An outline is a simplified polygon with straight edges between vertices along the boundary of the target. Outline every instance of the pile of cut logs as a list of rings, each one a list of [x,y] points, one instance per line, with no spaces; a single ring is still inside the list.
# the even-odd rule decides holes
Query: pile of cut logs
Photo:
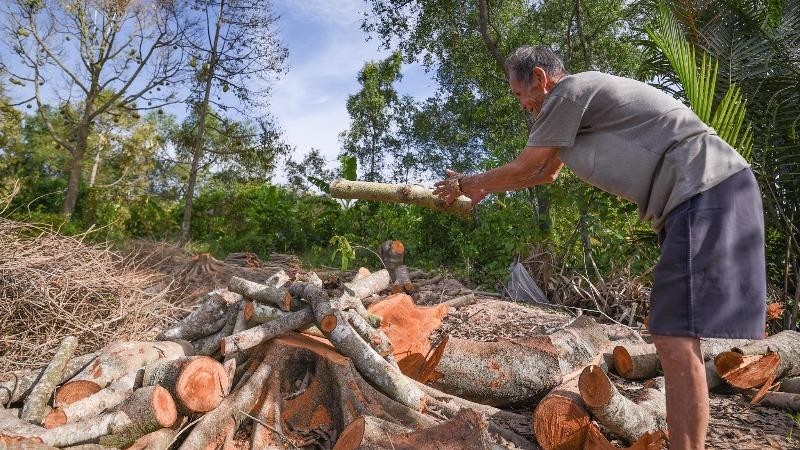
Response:
[[[94,354],[73,356],[77,340],[67,337],[48,366],[39,370],[0,374],[0,438],[0,447],[25,448],[231,449],[235,448],[436,449],[615,449],[598,426],[641,450],[659,449],[665,444],[665,398],[656,355],[652,344],[613,346],[603,327],[584,315],[552,333],[525,339],[478,342],[450,337],[432,348],[428,339],[452,306],[418,307],[405,292],[414,289],[406,273],[394,274],[384,269],[373,273],[363,270],[350,283],[301,273],[291,278],[281,270],[262,284],[234,277],[226,288],[209,292],[188,316],[159,334],[156,342],[116,342]],[[800,347],[797,332],[782,332],[765,340],[749,342],[714,339],[703,342],[710,387],[726,383],[751,394],[754,400],[796,409],[800,385]],[[610,369],[627,379],[653,379],[631,400],[617,389],[607,373]],[[531,416],[499,408],[535,406]],[[374,295],[393,289],[397,292],[375,301]],[[403,253],[401,246],[389,246],[383,252]]]

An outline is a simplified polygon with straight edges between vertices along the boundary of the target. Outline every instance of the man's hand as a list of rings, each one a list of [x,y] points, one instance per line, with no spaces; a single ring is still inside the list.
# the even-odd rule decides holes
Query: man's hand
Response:
[[[470,198],[473,206],[478,204],[488,193],[482,190],[465,189],[463,181],[464,175],[458,172],[450,170],[446,170],[447,178],[435,183],[435,188],[433,194],[437,196],[444,201],[447,206],[451,205],[459,196],[464,195]]]

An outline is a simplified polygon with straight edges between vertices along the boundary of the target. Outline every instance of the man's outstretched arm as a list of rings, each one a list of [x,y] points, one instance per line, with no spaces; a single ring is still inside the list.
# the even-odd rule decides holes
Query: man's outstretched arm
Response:
[[[558,157],[558,147],[526,147],[517,158],[507,164],[480,174],[462,177],[452,172],[448,172],[449,178],[436,183],[434,193],[450,203],[463,193],[473,200],[473,205],[477,203],[490,193],[502,192],[519,189],[552,182],[556,179],[563,164]]]

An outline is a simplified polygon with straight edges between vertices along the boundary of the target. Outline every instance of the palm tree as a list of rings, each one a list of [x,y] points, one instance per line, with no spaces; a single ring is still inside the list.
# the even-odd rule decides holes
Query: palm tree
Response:
[[[787,308],[784,326],[796,328],[800,295],[800,230],[797,224],[800,220],[800,93],[800,3],[796,0],[670,0],[659,6],[659,19],[648,29],[649,45],[652,51],[643,73],[646,78],[658,77],[662,86],[684,96],[692,106],[705,104],[713,98],[722,100],[738,91],[748,107],[744,119],[752,128],[752,153],[749,158],[759,178],[766,209],[770,278],[782,286],[782,299],[788,299],[794,283],[793,308]],[[694,83],[684,75],[699,62],[701,73],[714,74],[715,82],[704,84],[708,77],[698,76]],[[746,130],[740,140],[735,140],[740,151],[749,138]],[[669,40],[683,40],[672,57],[667,55],[674,46]],[[739,117],[735,114],[724,122],[732,127],[738,123]],[[702,48],[702,56],[684,49]],[[659,35],[649,31],[661,31],[666,23],[668,31]],[[713,57],[713,69],[704,68],[711,64]]]

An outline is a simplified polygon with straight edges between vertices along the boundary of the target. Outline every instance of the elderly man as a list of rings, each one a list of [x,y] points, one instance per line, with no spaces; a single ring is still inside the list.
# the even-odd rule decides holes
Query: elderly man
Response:
[[[511,89],[524,109],[536,116],[525,148],[512,163],[469,177],[449,170],[446,179],[436,183],[435,194],[449,203],[463,193],[476,204],[489,194],[552,182],[565,164],[582,180],[637,204],[640,218],[651,223],[658,235],[662,254],[653,272],[649,327],[665,374],[670,447],[674,450],[703,450],[709,417],[707,386],[699,337],[763,339],[764,335],[766,286],[763,213],[759,188],[748,163],[685,105],[653,87],[637,81],[597,72],[567,74],[560,59],[547,48],[519,47],[505,62]]]

